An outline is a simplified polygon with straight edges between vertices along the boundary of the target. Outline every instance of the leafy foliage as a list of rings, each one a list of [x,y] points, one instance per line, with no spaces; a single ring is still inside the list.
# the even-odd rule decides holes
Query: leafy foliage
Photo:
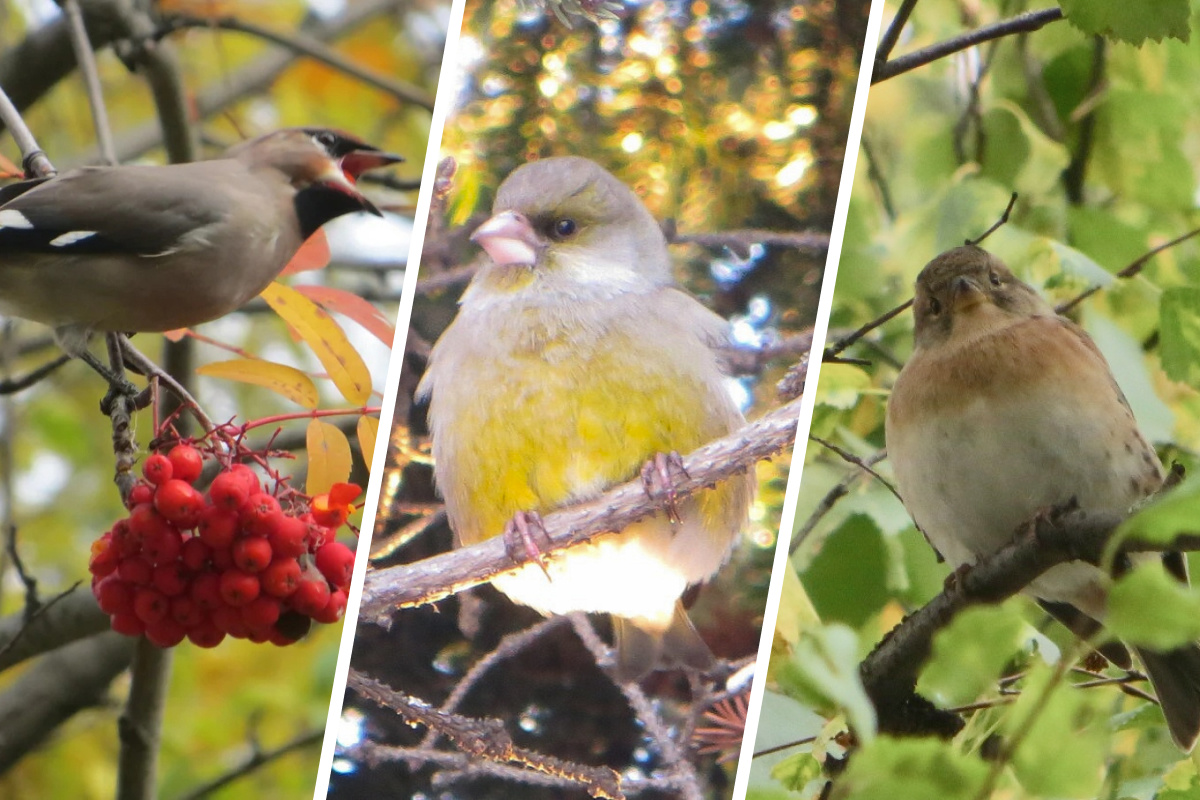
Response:
[[[1012,216],[984,245],[1054,302],[1067,301],[1092,285],[1102,289],[1071,312],[1103,350],[1144,431],[1164,456],[1194,471],[1200,438],[1200,361],[1195,343],[1200,304],[1200,245],[1188,240],[1150,259],[1134,278],[1116,274],[1151,249],[1197,227],[1198,123],[1187,109],[1200,100],[1200,51],[1168,38],[1186,39],[1200,6],[1178,2],[1156,4],[1161,14],[1117,2],[1063,2],[1070,22],[1106,37],[1087,36],[1066,22],[984,44],[876,85],[871,92],[832,311],[830,342],[908,299],[917,271],[938,253],[981,234],[999,217],[1014,190],[1020,195]],[[834,782],[833,797],[981,797],[996,789],[1011,797],[1114,797],[1190,791],[1196,768],[1171,747],[1158,709],[1119,688],[1121,670],[1099,673],[1065,669],[1086,650],[1028,600],[1020,599],[964,614],[939,635],[919,687],[942,707],[969,706],[965,729],[952,742],[876,739],[851,754],[848,770]],[[823,621],[780,613],[815,630],[777,631],[771,674],[781,694],[767,692],[758,750],[811,735],[821,727],[784,696],[808,697],[779,676],[805,639],[849,622],[867,649],[911,610],[941,591],[945,572],[888,487],[817,443],[809,442],[795,528],[802,537],[791,563]],[[884,480],[892,474],[881,454],[888,389],[911,348],[911,316],[905,314],[879,328],[848,352],[869,365],[822,365],[811,433],[871,462]],[[1134,640],[1162,645],[1195,639],[1195,592],[1137,570],[1117,583],[1112,600],[1113,627]],[[1193,480],[1130,520],[1126,529],[1169,539],[1200,517]],[[910,52],[964,32],[948,3],[921,0],[895,53]],[[750,798],[811,797],[823,786],[800,764],[787,768],[807,784],[769,774],[775,755],[754,766]],[[977,3],[967,28],[985,25],[1015,14],[1013,3]],[[792,758],[826,758],[818,739]],[[1012,768],[999,773],[979,758],[985,753]]]

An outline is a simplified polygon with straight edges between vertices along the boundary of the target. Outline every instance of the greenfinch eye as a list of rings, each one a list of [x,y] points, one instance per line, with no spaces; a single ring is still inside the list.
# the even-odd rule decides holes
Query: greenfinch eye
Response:
[[[577,225],[575,221],[569,218],[562,218],[555,221],[553,225],[553,233],[555,238],[562,239],[568,238],[577,231]]]

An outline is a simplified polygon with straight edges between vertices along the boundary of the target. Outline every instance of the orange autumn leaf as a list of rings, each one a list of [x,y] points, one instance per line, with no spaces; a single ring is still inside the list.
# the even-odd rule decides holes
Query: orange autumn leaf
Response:
[[[289,366],[256,359],[234,359],[202,365],[195,370],[198,374],[261,386],[277,393],[308,409],[315,409],[319,403],[319,395],[316,385],[310,377],[302,371]]]
[[[369,302],[354,294],[341,289],[312,285],[301,285],[294,288],[327,310],[345,315],[360,325],[389,347],[393,346],[396,331],[385,315]]]
[[[284,276],[306,271],[325,268],[330,261],[331,255],[327,237],[323,230],[318,230],[308,239],[303,244],[279,275]]]
[[[319,524],[332,528],[336,528],[343,524],[353,511],[352,503],[361,493],[363,489],[355,484],[345,483],[335,483],[330,488],[329,492],[315,496],[312,500],[311,510],[315,519]]]
[[[352,465],[351,447],[346,435],[336,426],[314,419],[308,425],[306,439],[308,461],[306,485],[306,492],[311,495],[329,494],[335,485],[341,485],[349,476]]]
[[[353,405],[364,405],[371,395],[371,376],[365,362],[349,341],[344,331],[332,317],[311,300],[292,288],[273,281],[260,295],[288,324],[297,335],[309,345],[323,365],[330,378],[344,397]]]

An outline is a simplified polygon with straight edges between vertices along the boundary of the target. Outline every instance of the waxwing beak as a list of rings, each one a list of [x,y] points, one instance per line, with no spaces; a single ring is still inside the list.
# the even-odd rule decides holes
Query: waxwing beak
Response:
[[[357,189],[356,181],[365,171],[401,162],[405,160],[400,156],[371,149],[355,149],[339,157],[336,161],[330,158],[325,169],[317,176],[317,182],[346,194],[360,204],[363,210],[382,217],[382,212]]]
[[[480,245],[498,266],[526,265],[531,266],[536,264],[539,247],[539,243],[533,227],[528,218],[518,212],[510,210],[498,213],[485,222],[471,235],[470,240]]]

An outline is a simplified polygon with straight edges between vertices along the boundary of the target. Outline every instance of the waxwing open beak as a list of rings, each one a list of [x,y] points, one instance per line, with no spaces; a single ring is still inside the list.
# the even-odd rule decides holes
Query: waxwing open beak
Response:
[[[536,264],[539,247],[538,239],[531,223],[523,214],[511,210],[497,213],[475,230],[470,239],[480,245],[498,266],[526,265],[531,266]]]
[[[376,150],[359,149],[349,152],[335,161],[330,161],[327,168],[318,176],[318,182],[348,195],[361,205],[362,209],[382,218],[382,212],[357,189],[356,181],[365,171],[401,162],[405,160],[400,156]]]

